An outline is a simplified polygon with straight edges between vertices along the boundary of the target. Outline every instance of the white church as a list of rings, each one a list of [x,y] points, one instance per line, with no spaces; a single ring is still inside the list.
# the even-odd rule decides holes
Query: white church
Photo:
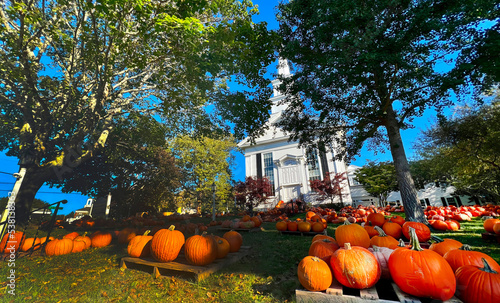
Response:
[[[335,159],[333,149],[325,153],[317,151],[308,154],[305,148],[299,147],[297,142],[288,142],[288,135],[275,125],[282,117],[282,112],[287,107],[279,102],[286,97],[278,89],[282,82],[276,79],[272,81],[273,89],[271,116],[267,122],[270,126],[266,133],[256,139],[253,143],[247,138],[238,143],[239,148],[245,157],[245,168],[247,177],[268,177],[273,186],[274,196],[268,198],[268,204],[263,208],[272,208],[280,201],[288,202],[295,199],[299,199],[314,205],[324,202],[317,200],[317,194],[310,188],[310,181],[324,178],[326,171],[331,174],[346,173],[346,180],[342,185],[342,202],[346,205],[368,205],[373,204],[377,205],[378,199],[369,195],[354,178],[355,171],[360,168]],[[445,188],[431,184],[424,189],[417,192],[422,205],[445,206],[454,205],[458,206],[476,204],[470,197],[464,196],[457,197],[453,195],[454,188],[447,186]],[[278,76],[287,77],[291,75],[287,60],[280,60],[278,66]],[[392,192],[388,198],[388,203],[394,205],[402,204],[399,192]],[[341,202],[339,196],[334,203]],[[323,203],[329,203],[328,199]]]
[[[317,196],[310,186],[310,181],[324,178],[326,171],[331,174],[347,173],[347,165],[342,161],[335,160],[333,150],[324,153],[317,151],[307,153],[305,148],[299,147],[297,142],[288,142],[288,135],[274,124],[282,118],[282,114],[286,106],[278,104],[286,97],[278,89],[282,82],[276,79],[272,81],[273,90],[271,115],[267,123],[270,125],[269,129],[252,144],[248,137],[237,144],[245,157],[246,177],[250,176],[259,178],[266,177],[271,181],[275,196],[269,198],[269,204],[265,208],[274,207],[281,199],[285,203],[295,199],[301,199],[307,203],[318,204]],[[290,76],[290,70],[286,60],[280,60],[278,66],[278,74],[283,77]],[[351,197],[347,179],[342,186],[342,203],[351,204]],[[336,202],[341,202],[338,197]]]

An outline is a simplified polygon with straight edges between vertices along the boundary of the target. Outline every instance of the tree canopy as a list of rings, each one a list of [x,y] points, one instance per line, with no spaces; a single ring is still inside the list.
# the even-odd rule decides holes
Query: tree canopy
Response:
[[[262,76],[273,57],[273,35],[268,33],[265,23],[252,23],[251,18],[257,11],[249,1],[224,0],[220,1],[166,1],[148,0],[86,1],[70,0],[50,1],[36,0],[32,1],[4,1],[0,6],[0,150],[7,150],[8,155],[18,157],[27,173],[16,199],[17,220],[22,223],[37,190],[48,180],[65,178],[74,168],[98,154],[106,145],[110,134],[115,128],[119,119],[133,113],[159,116],[163,122],[179,129],[194,128],[199,123],[206,123],[206,119],[200,119],[206,104],[217,102],[216,91],[227,91],[226,80],[235,74],[234,80],[253,91],[251,99],[266,100],[269,95],[268,82]],[[227,92],[221,97],[231,97]]]
[[[369,194],[378,198],[380,203],[385,203],[390,192],[398,190],[398,186],[394,164],[390,162],[382,162],[380,163],[370,162],[355,172],[356,179]]]
[[[438,123],[423,133],[418,150],[422,161],[426,161],[428,170],[435,179],[444,181],[456,187],[458,193],[474,196],[490,202],[500,202],[500,101],[497,94],[496,101],[476,109],[471,109],[452,118],[441,117]]]

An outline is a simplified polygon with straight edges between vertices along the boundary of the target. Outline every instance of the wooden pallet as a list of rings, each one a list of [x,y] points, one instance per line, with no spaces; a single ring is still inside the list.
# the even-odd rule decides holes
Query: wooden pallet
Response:
[[[240,250],[235,253],[229,253],[225,258],[217,259],[211,264],[204,266],[197,266],[189,264],[182,253],[180,253],[177,259],[171,262],[159,262],[150,258],[143,258],[123,257],[120,263],[120,267],[126,269],[135,269],[151,273],[155,279],[161,276],[170,276],[183,278],[189,280],[200,281],[207,277],[211,274],[224,267],[236,262],[245,256],[250,253],[250,246],[241,246]]]
[[[249,229],[237,228],[226,228],[220,227],[215,230],[220,231],[229,231],[246,232],[258,232],[262,231],[262,227],[257,227]]]
[[[326,229],[322,232],[309,232],[291,231],[280,231],[281,234],[290,235],[310,236],[314,236],[320,234],[322,234],[327,235],[327,231]]]
[[[296,290],[296,299],[297,303],[370,303],[416,303],[439,302],[437,301],[430,301],[430,299],[418,298],[405,293],[394,283],[386,280],[380,280],[375,287],[367,289],[358,290],[346,287],[342,285],[334,279],[330,288],[323,292],[315,292],[304,290]],[[455,297],[450,298],[452,299],[444,302],[449,303],[461,303],[461,301]]]

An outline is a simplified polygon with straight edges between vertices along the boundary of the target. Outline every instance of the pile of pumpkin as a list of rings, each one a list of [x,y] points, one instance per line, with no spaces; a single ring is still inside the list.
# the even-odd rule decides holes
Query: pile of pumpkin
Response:
[[[317,213],[309,210],[306,214],[305,220],[298,218],[294,221],[290,220],[282,220],[277,222],[275,226],[278,231],[289,231],[312,232],[322,233],[327,227],[327,220]]]
[[[243,215],[241,219],[225,220],[220,223],[221,227],[223,228],[240,229],[238,228],[245,229],[250,229],[258,227],[260,227],[263,221],[261,217],[257,215],[258,216]]]
[[[483,226],[486,232],[495,234],[500,235],[500,219],[496,218],[488,217],[487,216],[483,223]],[[500,238],[498,238],[499,240],[499,244],[500,242]]]
[[[238,252],[242,244],[243,240],[242,235],[235,231],[228,231],[221,237],[213,235],[209,235],[205,232],[201,235],[194,235],[187,238],[172,225],[167,229],[161,229],[151,236],[147,230],[143,235],[137,235],[130,239],[127,249],[129,256],[138,258],[141,257],[151,257],[160,262],[170,262],[175,260],[178,256],[181,250],[184,249],[184,255],[187,261],[193,265],[203,266],[211,263],[217,259],[224,258],[230,252]]]
[[[322,291],[327,289],[335,278],[343,286],[358,289],[372,288],[381,278],[392,280],[403,291],[414,296],[445,301],[456,295],[465,302],[500,302],[500,265],[492,258],[486,254],[471,250],[469,246],[452,239],[440,239],[432,235],[428,227],[424,224],[416,222],[407,222],[403,220],[398,223],[387,221],[381,226],[373,226],[378,235],[371,237],[366,229],[360,225],[346,221],[335,230],[335,238],[324,235],[316,235],[311,243],[308,255],[299,262],[298,269],[298,278],[303,287],[311,291]],[[398,224],[402,235],[411,240],[408,246],[400,237],[400,241],[384,232],[392,229],[386,223]],[[432,238],[435,242],[427,249],[422,249],[420,243],[428,241]]]

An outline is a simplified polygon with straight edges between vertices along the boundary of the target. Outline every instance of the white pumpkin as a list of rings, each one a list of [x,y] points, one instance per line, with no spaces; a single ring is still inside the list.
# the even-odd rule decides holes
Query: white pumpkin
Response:
[[[392,279],[388,266],[388,261],[390,256],[394,250],[386,247],[382,247],[375,246],[368,248],[368,250],[373,253],[379,264],[381,269],[381,278],[392,280]]]

